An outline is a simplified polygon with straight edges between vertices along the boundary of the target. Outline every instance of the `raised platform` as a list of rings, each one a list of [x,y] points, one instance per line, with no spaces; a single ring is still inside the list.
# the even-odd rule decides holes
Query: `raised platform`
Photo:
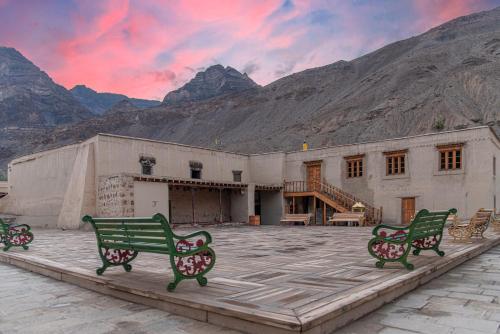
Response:
[[[73,231],[35,230],[35,241],[28,251],[16,250],[0,253],[0,261],[109,295],[159,308],[177,314],[250,333],[328,333],[369,312],[496,245],[500,244],[500,234],[487,233],[487,239],[468,244],[456,244],[447,238],[442,244],[447,256],[441,258],[430,251],[408,258],[417,268],[410,272],[395,263],[382,270],[374,267],[375,260],[368,255],[366,245],[371,236],[371,228],[353,227],[225,227],[209,229],[215,241],[214,248],[217,254],[217,266],[208,274],[209,283],[207,287],[199,287],[195,281],[182,281],[174,293],[168,293],[164,288],[172,278],[167,257],[154,254],[140,254],[133,263],[133,271],[127,274],[121,267],[109,268],[103,276],[97,276],[94,271],[100,264],[93,232]]]

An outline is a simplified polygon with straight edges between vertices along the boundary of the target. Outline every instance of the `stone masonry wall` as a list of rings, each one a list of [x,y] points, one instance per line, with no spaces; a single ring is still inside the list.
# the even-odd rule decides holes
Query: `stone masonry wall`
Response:
[[[114,176],[108,176],[100,177],[99,180],[97,200],[97,216],[102,217],[134,217],[134,180],[132,176],[116,175]]]

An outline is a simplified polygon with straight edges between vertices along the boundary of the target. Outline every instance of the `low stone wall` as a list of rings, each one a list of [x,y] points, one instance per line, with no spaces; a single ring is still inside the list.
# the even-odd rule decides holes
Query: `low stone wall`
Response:
[[[113,176],[105,176],[99,178],[97,202],[97,216],[102,217],[121,217],[125,216],[130,217],[134,216],[134,180],[133,176],[119,175]]]

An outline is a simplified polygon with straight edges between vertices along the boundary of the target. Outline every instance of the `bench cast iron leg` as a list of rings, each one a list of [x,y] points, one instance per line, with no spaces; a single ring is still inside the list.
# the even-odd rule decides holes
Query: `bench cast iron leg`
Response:
[[[406,257],[401,259],[401,263],[405,266],[405,268],[409,270],[413,270],[414,269],[414,265],[408,262],[407,261]]]
[[[208,281],[205,277],[201,276],[200,276],[196,278],[200,286],[206,286],[208,282]]]
[[[104,264],[102,267],[97,269],[96,271],[97,275],[102,275],[106,269],[107,269],[109,265]]]
[[[178,284],[182,279],[180,276],[175,275],[175,280],[167,285],[167,289],[169,292],[173,292]]]

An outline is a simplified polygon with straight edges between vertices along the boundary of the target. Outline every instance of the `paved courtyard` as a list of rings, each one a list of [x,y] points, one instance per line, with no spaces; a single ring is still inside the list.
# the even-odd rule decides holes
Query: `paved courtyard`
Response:
[[[122,333],[152,333],[209,334],[213,333],[234,334],[238,332],[171,314],[141,305],[106,296],[62,282],[7,265],[0,264],[0,280],[2,284],[2,303],[0,303],[0,333],[48,333],[52,334],[65,333],[113,334]],[[500,313],[500,247],[496,247],[406,295],[334,333],[337,334],[369,334],[440,333],[448,334],[499,333]]]
[[[121,267],[111,268],[101,277],[95,276],[95,268],[100,266],[94,233],[78,231],[35,230],[36,239],[29,251],[15,250],[0,254],[0,261],[8,262],[101,292],[153,306],[200,320],[250,332],[286,333],[319,330],[326,332],[376,308],[424,282],[492,246],[500,241],[500,235],[488,234],[488,239],[470,244],[455,244],[447,238],[443,243],[443,248],[447,254],[443,259],[430,252],[423,252],[419,257],[409,256],[416,269],[411,273],[397,264],[389,265],[383,271],[374,267],[375,260],[368,255],[366,245],[371,236],[369,228],[329,227],[226,227],[209,229],[215,241],[214,248],[217,254],[217,262],[213,271],[208,275],[209,285],[201,289],[195,281],[182,281],[174,294],[166,292],[165,287],[172,277],[166,256],[151,254],[140,254],[133,263],[132,273],[125,273]],[[177,234],[188,234],[191,230],[179,229]]]
[[[0,264],[1,299],[0,308],[0,333],[19,334],[64,334],[68,333],[91,334],[156,334],[160,333],[197,334],[238,334],[239,332],[223,328],[183,317],[170,314],[156,309],[110,297],[78,287],[74,285],[38,275],[9,265]]]

